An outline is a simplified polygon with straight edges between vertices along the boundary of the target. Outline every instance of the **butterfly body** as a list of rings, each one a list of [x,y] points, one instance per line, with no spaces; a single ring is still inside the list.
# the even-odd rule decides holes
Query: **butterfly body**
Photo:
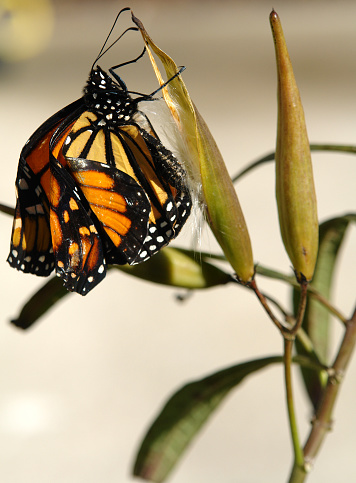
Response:
[[[191,207],[191,200],[186,181],[186,174],[182,165],[161,142],[147,117],[138,110],[138,103],[150,96],[132,97],[119,76],[111,77],[98,66],[91,71],[82,97],[48,119],[31,137],[21,152],[16,182],[17,198],[10,253],[8,260],[11,266],[25,272],[46,276],[54,269],[68,289],[85,295],[105,277],[107,264],[133,264],[145,261],[176,237],[189,215]]]

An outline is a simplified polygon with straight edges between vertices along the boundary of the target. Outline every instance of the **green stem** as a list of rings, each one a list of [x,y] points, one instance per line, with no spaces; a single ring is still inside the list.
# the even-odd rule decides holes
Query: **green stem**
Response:
[[[294,341],[290,339],[284,338],[284,360],[285,374],[286,396],[289,419],[290,428],[294,452],[295,466],[302,468],[304,467],[304,457],[302,448],[300,444],[294,404],[291,369],[292,365],[292,355],[293,345]]]
[[[310,144],[310,151],[325,151],[340,152],[352,154],[356,154],[356,146],[352,145],[345,145],[323,144]],[[272,152],[267,155],[263,157],[252,163],[245,168],[232,178],[233,184],[246,174],[256,167],[267,162],[275,160],[275,152]]]
[[[305,312],[307,298],[308,284],[306,281],[301,283],[301,293],[298,311],[295,324],[290,330],[285,329],[283,336],[284,336],[284,358],[285,376],[286,396],[292,442],[294,451],[294,472],[299,472],[304,469],[304,454],[300,442],[294,404],[291,369],[292,365],[292,354],[295,337],[302,324]]]
[[[304,482],[307,475],[307,473],[304,467],[299,466],[295,463],[292,470],[288,483],[302,483]]]
[[[352,154],[356,154],[356,146],[354,145],[348,145],[328,144],[310,144],[310,150],[313,151],[325,151],[340,152]]]

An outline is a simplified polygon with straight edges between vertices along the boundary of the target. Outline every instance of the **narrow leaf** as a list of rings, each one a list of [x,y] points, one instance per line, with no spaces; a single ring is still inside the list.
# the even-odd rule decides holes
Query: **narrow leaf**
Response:
[[[319,253],[314,277],[311,286],[319,292],[325,299],[330,300],[334,272],[340,247],[341,247],[345,234],[350,222],[356,222],[356,214],[350,214],[344,216],[328,220],[320,225],[319,235],[320,239],[319,244]],[[330,322],[330,313],[324,305],[314,298],[309,295],[306,312],[303,323],[303,327],[313,344],[314,349],[321,363],[329,366]],[[305,385],[310,399],[315,410],[318,406],[326,383],[326,376],[324,371],[317,372],[302,368],[302,373]],[[298,306],[299,292],[295,288],[293,292],[294,310],[296,311]],[[297,342],[296,346],[298,354],[305,354],[301,345]]]
[[[15,212],[15,209],[7,205],[0,203],[0,212],[7,214],[11,216],[14,216]]]
[[[149,481],[160,483],[165,480],[193,439],[232,388],[238,385],[248,376],[272,364],[284,362],[280,355],[261,359],[253,360],[230,367],[200,380],[188,384],[184,386],[170,398],[148,431],[140,447],[133,470],[133,474]],[[309,365],[308,361],[304,358],[296,358],[295,362]]]
[[[201,259],[195,252],[176,248],[166,247],[148,261],[142,264],[132,266],[126,265],[108,266],[109,271],[114,268],[141,279],[160,284],[170,286],[189,289],[204,289],[233,281],[232,276],[219,268]],[[12,320],[13,324],[22,329],[26,329],[33,325],[36,321],[55,305],[63,297],[70,293],[63,287],[62,282],[58,277],[53,277],[34,294],[23,307],[17,319]]]
[[[22,329],[27,329],[31,326],[43,315],[57,303],[61,299],[69,293],[66,288],[64,288],[61,280],[57,277],[53,277],[40,288],[28,301],[23,307],[17,319],[11,321],[14,325]]]
[[[119,270],[145,280],[156,283],[176,287],[190,289],[202,289],[228,283],[233,280],[230,274],[211,264],[201,258],[199,252],[198,254],[193,251],[184,250],[176,248],[166,247],[148,261],[144,263],[131,266],[127,265],[121,266],[114,266]]]

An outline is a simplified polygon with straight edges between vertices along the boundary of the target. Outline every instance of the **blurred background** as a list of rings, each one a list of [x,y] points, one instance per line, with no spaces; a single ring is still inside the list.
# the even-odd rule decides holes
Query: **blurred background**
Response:
[[[239,362],[282,352],[282,340],[251,293],[232,285],[197,293],[181,304],[175,300],[180,291],[144,282],[114,270],[87,298],[72,293],[27,332],[21,332],[9,323],[29,296],[45,281],[13,270],[6,263],[13,219],[0,213],[1,322],[0,327],[0,479],[4,482],[70,483],[133,482],[130,473],[135,453],[146,429],[169,395],[183,384]],[[28,137],[50,115],[79,97],[93,62],[120,8],[130,6],[159,46],[173,57],[178,65],[185,65],[184,79],[192,97],[214,135],[232,175],[257,158],[274,150],[276,131],[276,78],[274,52],[268,17],[272,6],[270,1],[110,1],[0,0],[0,59],[1,151],[0,202],[15,206],[14,184],[19,154]],[[240,389],[233,392],[197,438],[170,479],[170,483],[202,482],[285,482],[292,460],[284,396],[282,368],[274,367],[246,381]],[[273,6],[280,16],[302,98],[311,142],[356,143],[356,3],[352,1],[274,1]],[[236,186],[250,232],[256,262],[288,273],[291,268],[280,239],[275,202],[273,164],[269,163],[248,176]],[[326,439],[310,482],[356,481],[354,458],[356,447],[355,385],[356,365],[353,359],[334,414],[335,429]],[[355,211],[356,162],[350,155],[313,154],[320,220]],[[348,316],[355,305],[356,231],[351,228],[340,259],[333,301]],[[149,93],[157,87],[147,58],[119,71],[130,89]],[[127,35],[99,64],[106,68],[133,58],[143,49],[138,35]],[[309,431],[310,410],[301,384],[296,391],[302,440]],[[288,306],[290,292],[280,283],[260,280],[261,287]],[[173,245],[191,247],[194,226],[190,223]],[[206,229],[201,240],[202,249],[217,252],[217,245]],[[130,25],[129,14],[120,21],[118,32]],[[341,333],[336,322],[333,330],[336,342]]]

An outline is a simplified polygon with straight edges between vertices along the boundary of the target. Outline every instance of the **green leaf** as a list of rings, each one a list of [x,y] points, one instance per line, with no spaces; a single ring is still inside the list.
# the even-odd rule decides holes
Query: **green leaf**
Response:
[[[116,265],[115,268],[129,274],[148,281],[160,284],[176,287],[190,289],[202,289],[224,284],[233,281],[231,275],[201,258],[200,253],[192,251],[176,248],[166,247],[146,262],[132,266],[126,265]]]
[[[279,356],[272,356],[243,363],[227,368],[205,378],[188,384],[184,386],[170,398],[148,431],[140,447],[133,470],[134,475],[156,483],[163,482],[167,477],[193,439],[232,388],[238,385],[248,376],[272,364],[283,362],[283,358]],[[293,361],[309,366],[310,361],[299,357]]]
[[[160,284],[170,286],[189,289],[203,289],[228,283],[233,281],[232,276],[219,268],[203,260],[198,259],[195,252],[182,249],[166,247],[148,261],[141,264],[132,266],[126,265],[121,265],[109,266],[108,271],[114,268],[141,279]],[[61,279],[57,277],[53,277],[37,292],[33,295],[30,299],[23,307],[18,318],[13,320],[12,323],[21,329],[26,329],[33,325],[36,321],[57,303],[61,299],[65,296],[70,293],[63,287]],[[110,283],[107,279],[104,283]]]
[[[339,250],[344,239],[345,234],[350,222],[356,222],[356,214],[349,214],[344,216],[328,220],[320,225],[319,234],[319,250],[318,259],[315,272],[311,286],[319,292],[325,299],[330,300],[333,278]],[[313,344],[314,350],[319,360],[322,364],[329,365],[330,325],[330,313],[327,308],[309,294],[306,311],[303,323],[303,327]],[[309,397],[314,409],[317,409],[323,393],[327,380],[327,376],[325,371],[312,371],[308,369],[302,368],[302,375]],[[294,288],[293,292],[294,312],[296,313],[298,307],[299,297],[299,291]],[[297,341],[296,346],[298,354],[305,355],[305,351],[301,345]]]
[[[27,329],[58,302],[62,298],[70,293],[63,287],[62,280],[55,276],[49,279],[50,280],[44,284],[28,301],[23,307],[17,319],[11,321],[14,325],[22,329]]]

